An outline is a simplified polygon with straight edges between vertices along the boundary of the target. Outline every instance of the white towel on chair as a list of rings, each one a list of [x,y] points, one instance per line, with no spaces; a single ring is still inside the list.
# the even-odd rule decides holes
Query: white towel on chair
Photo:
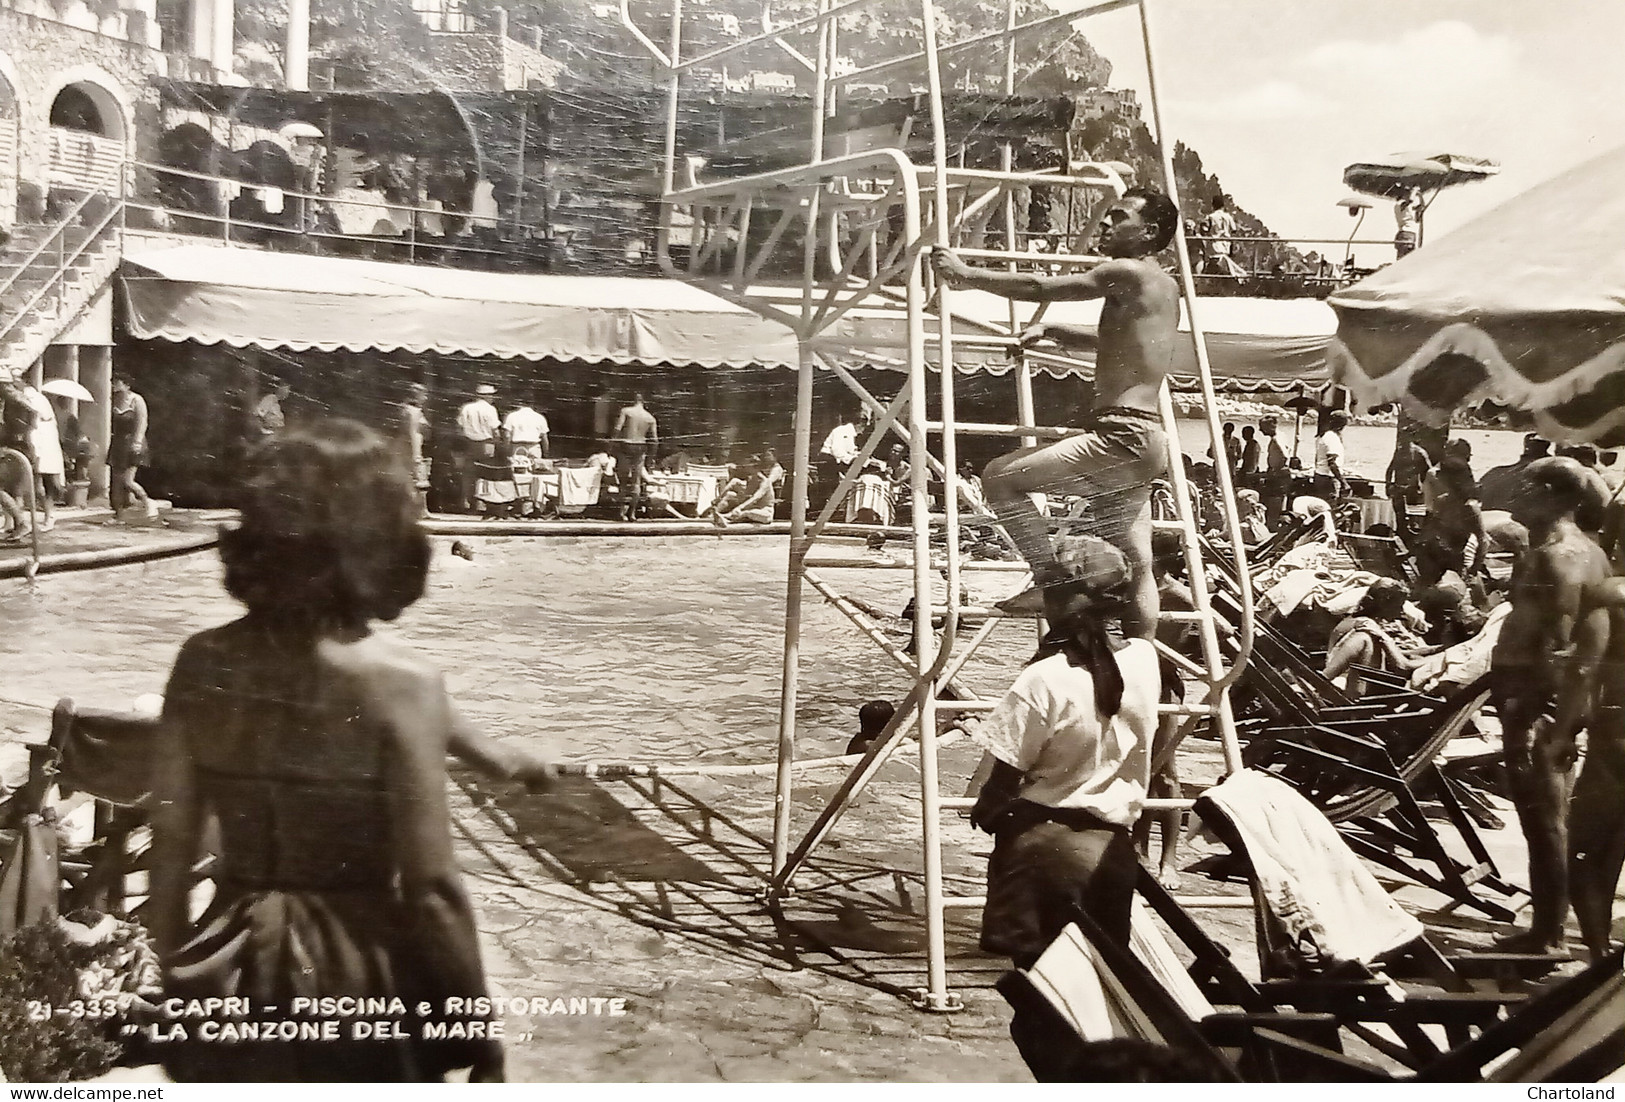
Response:
[[[1345,960],[1367,963],[1423,935],[1423,925],[1394,902],[1321,811],[1284,781],[1259,771],[1244,768],[1204,794],[1224,812],[1240,833],[1265,902],[1295,944],[1324,961]]]
[[[581,468],[566,468],[559,469],[559,506],[564,507],[577,507],[597,504],[603,477],[603,471],[595,467]]]

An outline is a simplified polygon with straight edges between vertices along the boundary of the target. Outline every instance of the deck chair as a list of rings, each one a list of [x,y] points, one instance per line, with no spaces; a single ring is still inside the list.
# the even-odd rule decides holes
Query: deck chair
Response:
[[[1414,1082],[1516,1081],[1594,1081],[1616,1070],[1625,1059],[1625,954],[1624,950],[1576,975],[1550,983],[1525,1000],[1507,999],[1507,1017],[1482,1027],[1477,1037],[1470,1037],[1473,1020],[1484,1016],[1470,1004],[1448,993],[1407,997],[1408,1010],[1414,1020],[1441,1019],[1453,1047],[1437,1059],[1423,1060],[1414,1070]],[[1326,1006],[1339,1004],[1342,1016],[1365,1013],[1376,1023],[1393,1014],[1390,985],[1366,979],[1324,981],[1316,999],[1304,998],[1310,986],[1298,981],[1250,981],[1235,967],[1228,948],[1214,941],[1148,870],[1142,869],[1137,890],[1147,909],[1164,923],[1193,960],[1187,967],[1188,980],[1213,1001],[1260,1012],[1301,1002]],[[1353,1080],[1393,1078],[1391,1072],[1344,1058],[1337,1063]],[[1320,1044],[1321,1053],[1339,1046]]]
[[[1358,701],[1326,677],[1317,663],[1271,625],[1255,624],[1255,650],[1234,695],[1239,731],[1248,738],[1243,760],[1250,766],[1278,774],[1301,789],[1347,836],[1361,854],[1448,896],[1454,906],[1470,906],[1497,920],[1511,920],[1510,899],[1524,893],[1501,876],[1464,802],[1462,785],[1446,776],[1438,762],[1446,744],[1470,730],[1473,719],[1489,698],[1482,680],[1443,697],[1411,690],[1401,677],[1362,668],[1368,690]],[[1466,855],[1451,853],[1422,809],[1421,796],[1436,800],[1461,838]],[[1240,617],[1240,607],[1232,593],[1218,591],[1212,604],[1223,617]]]
[[[1548,987],[1505,1020],[1418,1072],[1418,1082],[1597,1082],[1625,1065],[1625,950],[1618,950],[1576,975]]]
[[[1069,1058],[1087,1043],[1131,1039],[1178,1051],[1190,1078],[1211,1081],[1300,1081],[1324,1078],[1371,1078],[1372,1071],[1345,1057],[1337,1046],[1336,1018],[1326,1013],[1218,1011],[1185,973],[1142,903],[1137,905],[1130,951],[1105,938],[1088,916],[1080,913],[1030,969],[1008,972],[996,985],[1023,1022],[1017,1044],[1040,1080],[1066,1078]]]
[[[1414,586],[1417,581],[1415,572],[1409,563],[1405,546],[1397,537],[1346,532],[1339,530],[1338,535],[1339,546],[1349,555],[1359,569]]]
[[[0,880],[0,928],[9,920],[19,924],[82,908],[126,916],[130,876],[147,870],[145,847],[135,836],[145,824],[151,754],[158,721],[142,716],[78,708],[66,697],[55,706],[48,742],[30,745],[28,779],[0,810],[0,824],[17,837]],[[91,839],[81,846],[62,839],[58,828],[89,800],[91,807]]]
[[[1523,998],[1518,992],[1474,991],[1469,976],[1431,942],[1420,923],[1392,904],[1351,847],[1309,800],[1279,778],[1246,769],[1226,780],[1239,787],[1226,794],[1223,783],[1198,798],[1194,811],[1246,865],[1255,903],[1255,925],[1262,971],[1258,1000],[1337,1014],[1342,1025],[1391,1058],[1417,1070],[1444,1052],[1422,1027],[1441,1026],[1450,1044],[1462,1044],[1497,1022],[1505,1008]],[[1403,978],[1425,979],[1437,990],[1401,993],[1374,972],[1373,967]],[[1210,950],[1196,953],[1207,974],[1227,972],[1220,958]],[[1552,957],[1530,957],[1528,965],[1544,973],[1556,965]],[[1229,991],[1245,990],[1237,976],[1226,975]],[[1398,1043],[1372,1027],[1385,1025]]]

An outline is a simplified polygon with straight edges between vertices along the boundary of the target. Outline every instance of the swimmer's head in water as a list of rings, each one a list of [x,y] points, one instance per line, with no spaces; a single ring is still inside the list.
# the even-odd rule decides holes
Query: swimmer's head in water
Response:
[[[1107,207],[1097,232],[1098,249],[1102,254],[1112,257],[1139,257],[1151,255],[1165,248],[1173,238],[1180,221],[1178,208],[1167,195],[1153,188],[1135,187],[1127,190],[1122,197]]]
[[[870,736],[879,734],[890,721],[895,713],[895,707],[890,701],[882,699],[869,701],[860,707],[858,715],[860,734]]]
[[[241,495],[241,523],[220,537],[226,589],[257,614],[292,627],[315,631],[362,627],[371,619],[392,620],[424,593],[431,544],[421,530],[413,477],[404,449],[358,422],[333,417],[292,428],[272,439],[256,453]]]
[[[457,540],[451,545],[450,552],[453,556],[469,561],[473,561],[474,557],[474,553],[470,545],[461,540]]]

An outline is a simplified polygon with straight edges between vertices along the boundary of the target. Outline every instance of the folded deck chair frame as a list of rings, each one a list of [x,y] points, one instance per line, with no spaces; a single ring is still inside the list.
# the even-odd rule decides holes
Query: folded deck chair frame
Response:
[[[1179,1050],[1215,1081],[1302,1081],[1382,1078],[1382,1073],[1344,1055],[1338,1046],[1334,1015],[1270,1009],[1220,1013],[1210,1005],[1195,1007],[1184,1005],[1136,954],[1111,941],[1086,914],[1079,913],[1031,972],[1010,971],[995,985],[1015,1010],[1042,1029],[1045,1043],[1060,1046],[1084,1042],[1084,1033],[1075,1019],[1079,1000],[1071,1000],[1046,971],[1057,967],[1084,973],[1081,981],[1102,987],[1101,998],[1122,1005],[1136,1037]]]

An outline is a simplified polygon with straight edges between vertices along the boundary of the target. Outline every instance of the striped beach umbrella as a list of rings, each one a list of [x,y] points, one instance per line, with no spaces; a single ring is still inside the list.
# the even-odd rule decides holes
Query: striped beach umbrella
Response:
[[[1625,444],[1625,147],[1569,171],[1510,200],[1467,225],[1329,298],[1339,324],[1326,356],[1331,375],[1365,406],[1397,401],[1428,423],[1442,424],[1453,410],[1490,400],[1531,413],[1542,436],[1559,441],[1591,441],[1610,447]]]

